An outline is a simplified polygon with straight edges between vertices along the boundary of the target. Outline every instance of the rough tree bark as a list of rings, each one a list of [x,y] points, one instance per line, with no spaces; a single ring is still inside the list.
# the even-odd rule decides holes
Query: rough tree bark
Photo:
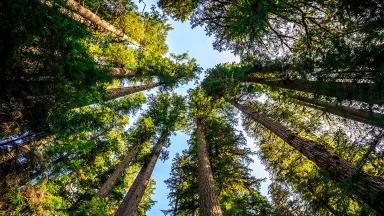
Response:
[[[127,87],[117,88],[108,89],[107,92],[107,99],[109,100],[114,99],[125,96],[135,93],[153,88],[161,85],[161,83],[149,83],[151,84],[147,84],[138,86],[131,86]]]
[[[221,209],[216,192],[214,187],[214,183],[212,171],[210,163],[208,156],[207,144],[205,139],[204,126],[203,120],[199,118],[196,118],[197,136],[197,143],[198,165],[198,191],[199,195],[200,215],[209,216],[219,216],[223,215]]]
[[[127,154],[119,164],[116,169],[101,187],[97,194],[98,195],[102,197],[107,197],[111,191],[112,189],[118,181],[123,175],[129,164],[133,161],[137,154],[140,148],[141,144],[137,144],[139,145],[135,145],[133,149]]]
[[[241,104],[234,100],[229,100],[230,103],[252,119],[274,133],[292,147],[297,150],[314,163],[321,169],[327,172],[330,178],[337,183],[343,184],[348,186],[352,189],[349,192],[355,195],[378,212],[384,212],[384,200],[382,197],[384,193],[384,179],[378,177],[372,176],[360,171],[357,171],[351,163],[334,154],[330,153],[324,146],[313,141],[299,136],[298,135],[281,124],[272,120],[264,115],[258,113],[248,106]]]
[[[137,46],[139,46],[139,44],[131,39],[123,32],[115,27],[111,24],[102,19],[91,11],[83,6],[77,2],[73,0],[66,0],[67,4],[73,7],[73,8],[79,15],[93,23],[93,24],[98,26],[98,27],[106,30],[114,34],[120,38],[129,42]]]
[[[115,215],[118,216],[133,216],[135,215],[140,202],[142,198],[155,166],[161,152],[162,148],[166,142],[168,135],[167,133],[163,133],[157,142],[150,157],[149,161],[146,161],[136,178],[134,182],[125,196],[117,211]]]
[[[124,68],[113,68],[111,72],[112,77],[115,78],[129,78],[138,76],[139,74],[135,71]]]
[[[343,106],[335,105],[331,103],[318,101],[314,99],[308,98],[301,96],[289,96],[294,99],[295,99],[295,103],[306,106],[326,112],[345,118],[349,119],[374,126],[384,128],[384,115],[382,114],[354,108]]]
[[[366,83],[342,82],[326,81],[328,82],[319,81],[297,80],[272,80],[264,79],[256,77],[251,74],[246,80],[248,82],[253,82],[268,85],[268,86],[281,88],[305,92],[333,97],[344,100],[353,100],[365,102],[371,104],[384,104],[384,92],[383,88],[375,88],[372,84]]]

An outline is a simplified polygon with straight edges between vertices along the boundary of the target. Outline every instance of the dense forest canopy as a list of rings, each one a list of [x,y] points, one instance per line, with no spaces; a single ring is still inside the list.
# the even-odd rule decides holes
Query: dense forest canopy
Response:
[[[0,215],[146,215],[156,202],[153,198],[157,181],[152,175],[158,161],[172,160],[172,167],[167,180],[169,206],[161,210],[164,215],[198,215],[202,216],[265,215],[284,216],[319,215],[384,215],[384,2],[379,0],[308,0],[160,0],[148,10],[146,1],[114,0],[5,0],[0,3],[0,156]],[[213,37],[213,48],[219,51],[229,51],[240,57],[240,62],[219,64],[204,70],[189,53],[171,53],[166,42],[168,33],[172,30],[171,19],[190,23],[192,27],[203,27],[207,35]],[[268,194],[260,190],[263,176],[253,175],[250,165],[255,154],[271,176]],[[188,148],[170,159],[168,150],[175,147],[169,138],[179,132],[188,134]],[[187,95],[180,95],[179,87],[189,88]],[[147,90],[155,90],[155,94],[147,94]],[[199,47],[203,53],[207,47]],[[247,142],[246,135],[253,141]]]

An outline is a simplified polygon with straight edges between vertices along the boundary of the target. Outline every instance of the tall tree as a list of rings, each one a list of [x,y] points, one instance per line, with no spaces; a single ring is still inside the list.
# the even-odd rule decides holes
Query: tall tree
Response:
[[[118,29],[116,27],[102,19],[91,11],[83,6],[77,2],[73,0],[66,0],[66,3],[74,9],[79,15],[88,20],[92,22],[93,24],[114,34],[122,39],[127,41],[137,46],[139,46],[139,44],[135,41],[131,40],[125,33]]]
[[[369,104],[377,104],[381,105],[384,104],[384,98],[382,97],[383,93],[381,88],[378,88],[371,84],[367,83],[340,82],[322,81],[295,80],[271,80],[255,78],[254,76],[251,76],[245,80],[249,82],[253,82],[267,85],[273,88],[281,88],[312,93],[315,94],[338,98],[340,100],[353,100],[365,102]]]
[[[214,185],[213,176],[210,163],[208,156],[207,144],[205,139],[203,122],[201,118],[196,118],[197,138],[198,169],[199,198],[200,208],[200,214],[202,215],[219,216],[223,214],[220,207],[218,198],[215,191]]]
[[[382,178],[371,176],[363,172],[356,170],[351,163],[327,151],[325,147],[313,141],[301,137],[296,134],[284,126],[274,121],[273,120],[258,113],[248,105],[243,105],[233,99],[229,102],[245,114],[274,133],[317,165],[321,169],[327,172],[334,181],[340,183],[351,183],[356,190],[350,191],[366,203],[379,212],[383,211],[384,205],[379,197],[384,190],[384,181]]]
[[[234,113],[225,106],[222,107],[217,107],[208,117],[204,119],[203,133],[206,144],[206,149],[212,174],[214,189],[217,195],[220,207],[223,215],[273,215],[273,211],[270,207],[266,198],[259,193],[260,180],[253,177],[248,167],[251,160],[252,151],[246,146],[246,141],[243,135],[235,129],[236,119],[233,117]],[[169,195],[171,209],[166,212],[174,212],[174,215],[189,215],[195,212],[201,211],[199,205],[199,186],[200,182],[199,173],[200,166],[199,159],[200,140],[198,139],[200,135],[195,124],[190,124],[192,128],[189,141],[190,147],[174,159],[171,171],[171,176],[166,182],[171,191]],[[194,119],[190,119],[191,123],[197,121]]]
[[[119,216],[126,215],[131,216],[136,214],[137,208],[144,194],[145,189],[151,176],[157,161],[164,145],[166,143],[167,135],[162,134],[155,146],[149,160],[145,162],[130,189],[125,196],[115,215]]]
[[[107,197],[110,193],[113,188],[123,175],[128,166],[133,163],[138,154],[140,149],[143,147],[143,143],[150,138],[153,134],[153,124],[148,118],[144,118],[139,121],[137,126],[132,133],[133,133],[127,141],[130,142],[135,142],[132,148],[122,159],[118,165],[115,170],[104,183],[101,187],[97,194],[98,196]]]
[[[161,83],[152,83],[148,84],[144,84],[139,86],[135,86],[121,87],[117,88],[107,89],[107,99],[114,99],[125,96],[142,91],[154,88],[161,85]]]
[[[152,153],[144,163],[143,167],[125,196],[116,213],[116,215],[135,215],[139,204],[142,198],[150,177],[151,176],[157,161],[164,146],[168,141],[170,134],[177,128],[179,123],[182,119],[182,115],[184,111],[184,101],[179,95],[160,94],[159,96],[152,98],[150,110],[148,112],[149,115],[153,116],[155,128],[160,134],[156,144],[153,148]]]
[[[208,154],[208,149],[207,144],[205,139],[204,128],[204,121],[210,113],[212,113],[214,107],[212,105],[209,98],[205,96],[201,89],[196,89],[191,94],[191,101],[190,103],[193,108],[192,113],[195,119],[196,131],[197,146],[198,164],[198,180],[199,202],[199,211],[201,215],[208,215],[217,216],[223,214],[220,205],[214,184],[212,171],[210,162]]]
[[[326,102],[303,96],[297,95],[290,96],[295,100],[292,102],[296,103],[326,112],[345,118],[360,122],[374,126],[382,128],[384,127],[384,115],[374,112],[361,109],[358,109],[341,105],[336,105],[332,103]]]

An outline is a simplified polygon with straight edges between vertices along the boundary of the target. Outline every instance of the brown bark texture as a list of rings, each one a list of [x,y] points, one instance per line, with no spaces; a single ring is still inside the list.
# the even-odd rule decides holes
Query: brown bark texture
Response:
[[[370,83],[341,82],[329,81],[320,81],[298,80],[271,80],[259,78],[251,75],[245,80],[248,82],[253,82],[275,87],[299,91],[311,93],[315,94],[320,95],[335,97],[342,100],[354,100],[368,103],[369,104],[384,104],[384,88],[376,87]]]
[[[140,148],[140,144],[133,147],[133,148],[123,159],[119,164],[116,169],[110,176],[102,186],[98,192],[97,195],[101,196],[102,197],[107,197],[113,188],[122,176],[129,165],[135,158]]]
[[[337,155],[330,152],[322,145],[311,140],[298,136],[297,134],[281,124],[255,111],[247,105],[240,104],[240,103],[231,99],[230,103],[252,119],[271,131],[318,166],[321,169],[327,172],[330,178],[335,182],[341,184],[341,186],[347,186],[346,191],[358,197],[372,208],[379,212],[384,212],[384,201],[383,197],[384,193],[384,179],[374,176],[369,175],[361,171],[356,170],[352,164]]]
[[[163,134],[159,139],[156,144],[153,150],[149,160],[145,162],[134,182],[125,196],[117,211],[115,215],[118,216],[132,216],[136,215],[136,211],[143,196],[146,188],[151,176],[162,149],[167,140],[168,134]]]
[[[162,85],[159,83],[149,83],[151,84],[146,84],[138,86],[133,86],[117,88],[108,89],[107,92],[107,99],[112,100],[110,99],[114,99],[125,96],[135,93],[153,88]]]
[[[223,215],[216,192],[214,186],[214,181],[211,167],[209,159],[206,140],[205,141],[204,125],[203,120],[199,118],[196,118],[197,136],[197,143],[198,165],[198,189],[199,197],[200,215],[209,216],[219,216]]]
[[[138,73],[135,71],[124,68],[113,68],[111,72],[112,77],[115,78],[129,78],[133,77],[138,76]]]
[[[384,128],[384,115],[382,114],[369,111],[365,110],[348,107],[340,105],[336,105],[331,103],[318,101],[314,99],[307,98],[302,96],[292,96],[292,98],[296,100],[295,103],[306,106],[326,112],[345,118],[371,125],[377,127]]]
[[[66,0],[67,4],[73,7],[73,8],[79,15],[88,20],[98,27],[110,32],[122,39],[134,45],[139,46],[139,44],[135,41],[128,37],[125,33],[118,29],[114,26],[101,18],[94,13],[77,2],[73,0]]]

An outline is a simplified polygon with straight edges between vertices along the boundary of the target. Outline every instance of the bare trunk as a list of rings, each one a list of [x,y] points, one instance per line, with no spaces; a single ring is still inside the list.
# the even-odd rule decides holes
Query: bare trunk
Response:
[[[152,84],[148,84],[137,86],[133,86],[118,88],[108,89],[107,91],[107,95],[108,93],[107,99],[114,99],[125,96],[135,93],[153,88],[161,85],[161,83],[150,83]]]
[[[292,96],[292,98],[297,99],[296,103],[306,106],[310,107],[326,112],[345,118],[349,119],[374,126],[384,128],[384,115],[382,114],[364,110],[352,108],[344,106],[340,106],[325,102],[317,101],[317,100],[304,97],[300,96]]]
[[[55,139],[55,135],[50,134],[45,132],[41,132],[41,133],[34,134],[24,137],[20,139],[10,140],[4,140],[6,141],[1,143],[1,147],[0,164],[6,163],[7,162],[21,155],[24,155],[28,153],[35,148],[38,148],[46,145],[50,143]],[[23,144],[18,144],[16,143],[20,142]]]
[[[140,148],[140,145],[136,145],[126,156],[119,164],[115,171],[114,171],[101,188],[97,193],[99,196],[106,197],[108,196],[112,189],[118,181],[123,175],[129,164],[133,161],[137,154]]]
[[[132,216],[136,215],[136,211],[143,196],[146,188],[151,176],[154,169],[159,156],[168,136],[168,134],[162,134],[162,135],[157,142],[153,150],[150,160],[145,163],[137,176],[134,182],[125,196],[117,211],[115,215],[118,216]]]
[[[205,139],[204,126],[202,119],[196,117],[197,137],[197,143],[198,165],[198,191],[199,195],[200,215],[209,216],[221,216],[222,214],[217,195],[214,187],[214,183],[212,171],[210,163],[208,156],[207,144]]]
[[[297,80],[272,80],[262,79],[252,76],[251,76],[246,79],[247,82],[253,82],[268,85],[268,86],[281,88],[311,93],[315,94],[328,96],[337,98],[341,100],[353,100],[365,102],[371,104],[384,104],[384,90],[381,88],[375,88],[374,85],[367,83],[341,82],[328,81],[328,82],[319,81]]]
[[[115,27],[111,24],[102,19],[91,11],[80,4],[73,0],[66,0],[67,4],[73,7],[73,8],[79,15],[93,23],[93,24],[98,26],[100,28],[104,29],[129,42],[137,46],[139,46],[139,44],[131,39],[123,32]]]
[[[135,71],[124,68],[113,68],[111,72],[112,77],[115,78],[129,78],[138,76],[138,73]]]
[[[356,170],[351,163],[341,158],[337,155],[331,153],[323,146],[315,142],[299,136],[295,133],[279,123],[274,121],[271,119],[254,111],[250,106],[243,105],[233,100],[229,102],[255,121],[274,133],[291,146],[317,165],[321,169],[327,172],[332,180],[340,184],[345,184],[342,186],[348,186],[348,191],[357,196],[371,207],[379,212],[384,212],[384,199],[382,199],[384,192],[384,180],[381,178],[369,175],[363,172]]]

